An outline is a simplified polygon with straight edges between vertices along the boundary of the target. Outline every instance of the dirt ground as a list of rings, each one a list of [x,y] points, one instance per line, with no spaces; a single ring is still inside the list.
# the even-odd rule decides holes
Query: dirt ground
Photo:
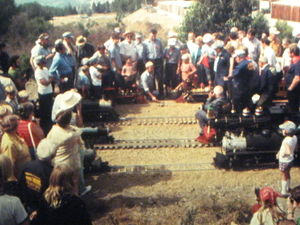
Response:
[[[85,198],[95,224],[150,225],[167,225],[208,224],[215,225],[220,224],[224,225],[233,222],[237,224],[248,224],[251,218],[250,206],[255,203],[254,187],[271,186],[280,191],[279,180],[279,173],[277,169],[252,170],[244,171],[229,171],[215,169],[211,164],[216,152],[221,151],[218,147],[208,148],[158,149],[136,150],[132,149],[99,151],[98,154],[104,161],[108,161],[113,166],[126,168],[117,172],[88,176],[88,183],[93,186],[93,192]],[[153,125],[151,126],[125,126],[114,128],[111,134],[117,139],[174,138],[196,138],[198,131],[197,125]],[[119,105],[116,109],[123,117],[193,116],[200,104],[184,104],[166,100],[163,104],[154,103],[143,105]],[[291,172],[292,176],[292,186],[296,186],[300,177],[299,168],[293,168]]]

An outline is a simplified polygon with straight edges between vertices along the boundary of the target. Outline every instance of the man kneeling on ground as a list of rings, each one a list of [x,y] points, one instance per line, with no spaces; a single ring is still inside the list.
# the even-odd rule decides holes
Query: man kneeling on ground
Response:
[[[147,97],[148,97],[153,101],[157,101],[157,97],[155,96],[159,93],[154,93],[156,92],[154,89],[154,64],[150,61],[145,64],[146,69],[141,76],[141,80],[140,84],[141,88]]]

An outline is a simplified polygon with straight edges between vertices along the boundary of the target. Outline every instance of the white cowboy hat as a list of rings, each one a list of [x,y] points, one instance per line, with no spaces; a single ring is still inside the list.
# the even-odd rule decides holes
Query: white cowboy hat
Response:
[[[210,33],[206,33],[203,37],[203,42],[207,44],[208,43],[212,41],[213,41],[213,37]]]
[[[62,113],[71,110],[79,103],[82,98],[80,94],[74,91],[70,90],[71,91],[67,91],[62,94],[57,95],[54,101],[53,107],[52,110],[52,120],[55,121],[56,121],[57,117]]]
[[[277,35],[281,32],[279,31],[278,31],[276,27],[271,27],[269,31],[270,34],[274,34]]]

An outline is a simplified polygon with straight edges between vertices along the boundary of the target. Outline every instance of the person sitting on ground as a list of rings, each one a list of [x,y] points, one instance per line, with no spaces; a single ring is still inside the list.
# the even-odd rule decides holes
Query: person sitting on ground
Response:
[[[195,116],[199,123],[200,128],[199,137],[203,136],[204,128],[208,124],[209,116],[217,117],[217,118],[224,114],[225,112],[224,108],[227,103],[228,105],[228,102],[224,95],[224,90],[222,86],[218,85],[217,87],[216,85],[212,92],[210,92],[207,100],[202,109],[200,109],[196,112]]]
[[[47,203],[47,208],[42,212],[38,216],[43,225],[54,225],[52,224],[61,225],[92,225],[91,219],[86,207],[85,203],[76,195],[76,191],[74,191],[76,188],[76,173],[69,165],[63,164],[55,167],[52,172],[50,178],[49,182],[49,186],[44,194],[45,199]]]
[[[154,64],[150,61],[145,64],[146,69],[142,75],[141,76],[141,80],[140,85],[142,90],[146,96],[147,97],[148,97],[153,101],[157,101],[157,99],[156,94],[159,94],[157,93],[155,93],[154,86]]]
[[[282,131],[284,138],[281,145],[280,149],[276,156],[276,157],[279,161],[279,168],[281,175],[282,179],[281,182],[282,186],[281,193],[283,195],[287,195],[290,189],[290,181],[291,183],[290,171],[294,158],[294,152],[296,148],[297,144],[297,137],[295,134],[296,125],[291,121],[285,121],[284,123],[279,126],[279,127]]]
[[[18,116],[14,115],[8,115],[3,118],[1,125],[4,132],[4,133],[2,137],[1,144],[0,153],[5,155],[9,157],[11,159],[13,166],[14,174],[15,178],[17,178],[23,165],[27,162],[31,160],[30,152],[26,143],[17,133],[18,123],[19,119]]]
[[[124,84],[123,88],[126,90],[127,89],[132,89],[132,85],[135,83],[137,71],[136,70],[136,66],[134,65],[132,60],[131,57],[127,57],[125,65],[122,68],[122,70],[121,75],[122,75],[124,80]]]
[[[282,211],[278,208],[277,203],[276,201],[277,197],[281,197],[280,193],[274,191],[272,188],[268,187],[263,187],[259,192],[259,199],[261,203],[261,205],[259,209],[254,213],[250,223],[250,225],[277,225],[280,220],[284,218],[284,215]]]
[[[4,179],[2,176],[3,172],[1,170],[1,166],[0,168],[0,219],[0,224],[7,225],[29,225],[28,215],[25,210],[25,209],[20,200],[18,197],[8,195],[3,192],[4,184]]]
[[[29,149],[32,160],[36,159],[36,149],[39,143],[44,137],[44,133],[39,124],[35,122],[34,115],[34,107],[33,103],[29,102],[25,103],[23,103],[19,105],[18,115],[20,116],[20,119],[17,131],[20,136],[24,139]]]

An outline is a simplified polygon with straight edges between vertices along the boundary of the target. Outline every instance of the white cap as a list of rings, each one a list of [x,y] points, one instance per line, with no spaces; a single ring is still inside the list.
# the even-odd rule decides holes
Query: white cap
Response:
[[[246,52],[245,51],[241,49],[237,49],[236,51],[235,49],[234,56],[235,57],[241,57],[246,56]]]
[[[203,37],[203,41],[204,43],[208,43],[212,41],[213,41],[213,37],[210,33],[206,33]]]
[[[175,46],[176,44],[176,39],[172,38],[171,38],[169,39],[168,40],[168,46]]]
[[[294,124],[293,122],[288,120],[289,121],[286,121],[280,125],[279,126],[280,129],[285,130],[289,133],[293,132],[296,128],[295,122]]]
[[[69,31],[64,33],[63,33],[62,37],[65,38],[74,38],[74,35],[70,32]]]
[[[173,38],[178,36],[178,34],[177,33],[173,31],[169,31],[168,34],[168,38]]]
[[[147,68],[148,68],[152,66],[154,66],[153,62],[149,61],[145,64],[146,69]]]
[[[67,91],[62,94],[57,95],[54,101],[53,107],[52,110],[52,120],[55,121],[56,121],[58,115],[62,113],[73,109],[73,107],[77,105],[80,101],[82,98],[80,94],[74,91],[70,90],[71,91]]]
[[[224,47],[224,42],[220,40],[216,40],[213,45],[212,47],[215,49],[222,48]]]
[[[181,59],[184,60],[186,60],[190,58],[190,56],[187,52],[186,54],[182,55]]]

